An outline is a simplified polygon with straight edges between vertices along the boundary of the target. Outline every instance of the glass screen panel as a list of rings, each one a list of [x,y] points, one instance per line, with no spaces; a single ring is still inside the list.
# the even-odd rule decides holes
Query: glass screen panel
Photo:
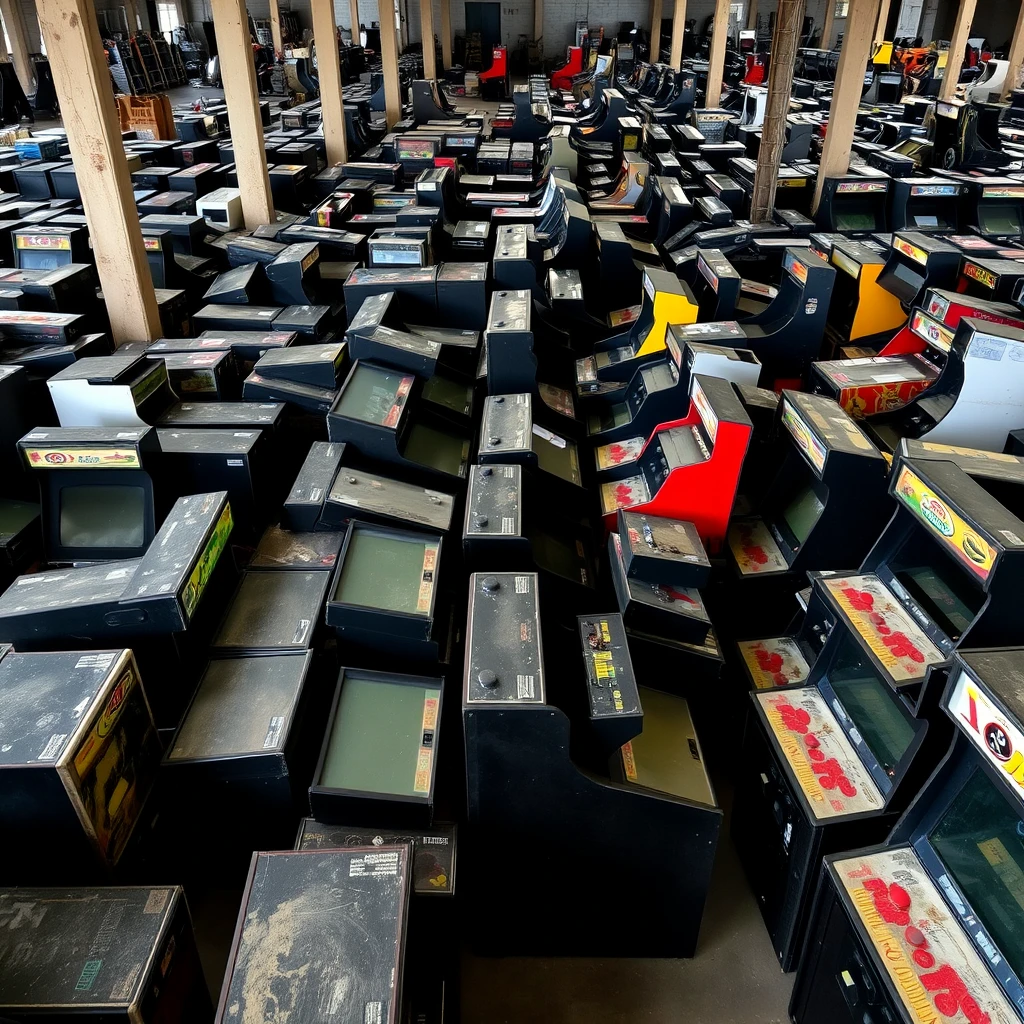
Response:
[[[141,547],[145,541],[145,489],[139,486],[64,486],[60,493],[60,540],[62,545],[69,547],[123,548]]]
[[[850,210],[836,213],[834,218],[837,232],[850,231],[871,230],[876,227],[876,217],[874,212],[870,210]]]
[[[1020,210],[1015,207],[979,207],[978,213],[982,232],[986,234],[1022,234],[1022,228]]]
[[[954,799],[930,836],[932,845],[1013,970],[1019,977],[1024,970],[1024,881],[1024,824],[1019,807],[1013,808],[982,770],[978,770]]]
[[[783,511],[783,520],[795,539],[798,547],[804,543],[824,509],[824,505],[809,485],[801,491],[789,504]]]
[[[326,787],[408,796],[425,796],[423,789],[416,789],[417,766],[423,733],[426,702],[439,700],[441,691],[418,686],[397,684],[346,675],[319,782]]]
[[[422,395],[425,400],[449,409],[458,414],[465,414],[471,407],[471,390],[465,385],[444,376],[435,375],[425,381],[423,386]]]
[[[856,642],[851,638],[846,638],[828,677],[829,682],[841,701],[847,713],[876,759],[889,776],[893,776],[898,765],[914,738],[914,729],[901,710],[898,697],[872,667]]]
[[[427,561],[431,572],[436,564],[437,545],[429,540],[391,536],[375,531],[355,529],[346,552],[344,566],[333,597],[335,601],[394,612],[427,615],[430,606],[423,608],[420,593]]]
[[[413,380],[410,376],[367,365],[359,365],[346,384],[337,406],[337,412],[344,416],[365,422],[395,427],[397,423],[397,411],[395,407],[407,394]]]
[[[411,461],[438,471],[457,476],[461,475],[463,470],[463,452],[465,445],[465,439],[457,435],[418,422],[412,426],[408,432],[403,453],[404,457]]]
[[[18,261],[21,269],[45,270],[57,270],[71,263],[71,252],[56,252],[52,250],[20,250],[18,254]]]
[[[966,574],[935,548],[934,544],[923,539],[919,530],[901,547],[890,566],[896,578],[950,640],[957,641],[975,618],[984,600],[984,594],[967,578]]]

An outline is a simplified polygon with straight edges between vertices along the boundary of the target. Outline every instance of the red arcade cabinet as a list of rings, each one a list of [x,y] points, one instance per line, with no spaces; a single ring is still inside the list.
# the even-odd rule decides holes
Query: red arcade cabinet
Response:
[[[492,48],[492,64],[487,70],[480,73],[478,77],[481,98],[506,99],[510,91],[510,83],[507,46],[497,45]]]
[[[725,536],[753,426],[730,381],[695,373],[691,384],[689,412],[685,419],[658,425],[649,439],[636,438],[596,449],[601,510],[608,530],[614,530],[620,508],[692,522],[709,551],[719,551]]]
[[[550,89],[555,90],[571,90],[573,77],[582,73],[583,53],[582,47],[576,46],[568,46],[566,53],[566,63],[552,71],[550,78]]]

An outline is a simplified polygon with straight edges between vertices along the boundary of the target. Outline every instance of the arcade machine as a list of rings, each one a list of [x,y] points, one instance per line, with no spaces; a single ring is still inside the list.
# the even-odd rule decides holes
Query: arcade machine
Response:
[[[723,663],[715,631],[699,588],[707,581],[711,566],[693,523],[656,516],[622,511],[616,529],[609,534],[607,548],[612,583],[633,662],[646,677],[661,679],[664,689],[691,697],[695,710],[702,711],[708,707],[697,681],[718,679]],[[715,721],[720,720],[720,708],[712,712]]]
[[[1024,662],[1020,648],[963,652],[954,658],[941,708],[952,722],[954,739],[939,768],[881,846],[826,857],[808,930],[808,943],[798,968],[790,1008],[794,1024],[858,1024],[867,1019],[912,1024],[923,1019],[1020,1024],[1024,1002],[1024,957],[1019,937],[1022,929],[1020,883],[1024,862],[1021,844],[1024,823],[1020,769],[1024,735],[1024,715],[1019,688]]]
[[[861,241],[835,240],[829,259],[837,271],[826,329],[826,336],[834,353],[851,344],[877,348],[889,340],[895,332],[906,324],[907,313],[897,295],[882,286],[879,279],[887,265],[887,259]]]
[[[47,562],[107,561],[144,555],[155,535],[157,522],[163,518],[164,509],[152,477],[153,463],[160,455],[156,432],[150,428],[135,429],[46,427],[33,430],[17,443],[27,467],[39,480],[44,546]]]
[[[970,231],[987,239],[1008,242],[1019,241],[1024,230],[1024,185],[1018,179],[976,177],[968,176],[965,182],[965,192],[962,219]]]
[[[326,621],[359,664],[382,668],[398,666],[408,672],[427,665],[447,665],[455,633],[453,604],[439,583],[443,582],[443,538],[437,534],[375,525],[354,519],[350,523],[327,596]],[[315,803],[311,808],[320,820],[324,820]]]
[[[796,638],[789,637],[778,679],[771,670],[773,646],[751,647],[754,717],[746,738],[745,774],[737,789],[733,834],[783,968],[791,969],[802,945],[821,856],[882,839],[933,768],[949,736],[937,711],[944,666],[956,648],[1013,642],[1021,633],[1013,596],[1024,562],[1023,523],[954,463],[900,459],[890,478],[890,491],[899,509],[856,575],[812,573],[813,589],[805,622]]]
[[[822,230],[842,234],[852,238],[867,238],[876,233],[887,231],[887,198],[890,178],[866,179],[858,174],[825,179],[816,216],[816,220]]]
[[[789,441],[785,456],[754,517],[733,517],[727,535],[728,559],[735,577],[726,587],[730,609],[743,608],[742,614],[733,613],[733,619],[754,626],[754,633],[784,628],[793,612],[792,596],[806,584],[806,570],[839,568],[860,564],[892,513],[887,493],[887,463],[856,423],[831,400],[823,396],[785,390],[779,407],[778,429]]]
[[[160,746],[143,679],[130,649],[112,649],[98,656],[84,651],[53,653],[15,653],[8,647],[0,664],[4,701],[0,756],[5,776],[5,797],[0,808],[0,822],[8,835],[31,829],[40,842],[14,845],[5,853],[5,883],[110,881],[139,821],[159,766]],[[106,710],[111,703],[121,714],[113,715]]]
[[[481,98],[506,99],[510,91],[510,77],[508,63],[508,50],[504,45],[497,45],[492,48],[492,63],[486,70],[481,72],[478,76]]]
[[[162,359],[121,351],[110,355],[82,358],[47,379],[47,389],[62,427],[143,427],[161,416],[176,397],[171,390],[166,365]]]
[[[689,412],[685,418],[659,425],[648,439],[636,438],[622,442],[623,453],[611,453],[606,447],[595,452],[599,468],[605,458],[610,464],[597,472],[601,509],[608,530],[613,529],[620,509],[630,509],[694,523],[702,540],[714,554],[724,541],[741,471],[753,427],[730,381],[695,374],[691,381]]]
[[[674,269],[683,282],[689,285],[698,307],[697,322],[713,322],[730,320],[736,317],[736,307],[742,291],[742,278],[720,249],[700,248],[695,246],[673,252],[670,257]]]
[[[529,467],[536,475],[540,486],[554,498],[567,504],[570,509],[581,511],[588,507],[589,497],[576,443],[545,428],[534,421],[532,396],[527,392],[513,395],[490,395],[485,401],[481,420],[478,458],[481,463],[510,463]]]
[[[787,386],[800,386],[813,360],[819,355],[827,329],[827,320],[834,304],[833,289],[839,275],[811,249],[791,247],[786,249],[783,259],[781,281],[775,296],[761,312],[741,318],[739,325],[743,333],[742,347],[750,349],[764,366],[765,385],[775,391]]]
[[[547,345],[537,354],[532,326],[532,303],[529,291],[500,289],[493,292],[484,339],[487,390],[490,395],[528,392],[536,402],[539,421],[550,423],[556,430],[575,434],[579,432],[572,393],[552,383],[538,381],[539,356],[547,356],[545,362],[549,367],[558,360],[562,365],[562,372],[550,371],[558,379],[565,379],[572,365],[572,350],[567,346]]]
[[[401,313],[401,296],[392,290],[365,297],[357,308],[350,310],[350,317],[345,336],[351,358],[379,362],[428,377],[436,376],[472,379],[477,374],[480,352],[480,331],[450,327],[423,326],[405,321]]]
[[[525,473],[521,465],[488,463],[471,468],[462,537],[465,560],[471,571],[484,567],[491,571],[511,571],[537,573],[543,616],[558,621],[598,607],[603,599],[598,583],[597,561],[590,528],[560,505],[551,502],[542,481]]]
[[[297,1020],[321,1017],[333,999],[353,1003],[343,993],[357,993],[361,1008],[382,1024],[406,1019],[403,995],[410,894],[412,889],[412,848],[406,844],[370,844],[339,849],[310,849],[297,852],[254,853],[246,881],[216,1017],[217,1022],[263,1013],[263,1007],[279,1007],[283,991],[287,992],[288,1015]],[[286,964],[295,958],[307,968],[281,978],[282,966],[266,971],[261,964]],[[294,922],[284,937],[272,924],[288,911]],[[328,996],[324,983],[329,977],[339,982]]]
[[[586,393],[600,382],[629,382],[639,366],[655,357],[665,349],[668,324],[691,324],[696,322],[698,309],[689,288],[669,271],[649,267],[644,269],[643,286],[643,303],[639,314],[626,333],[615,335],[596,343],[594,354],[577,359],[576,378],[578,393]],[[554,311],[558,311],[559,302],[555,299],[552,303]]]
[[[904,230],[925,233],[950,233],[959,230],[961,197],[967,191],[964,184],[943,178],[893,177],[889,185],[889,225],[893,231]]]
[[[936,381],[903,407],[865,420],[865,430],[882,452],[893,452],[902,437],[997,451],[1002,449],[1007,433],[1024,425],[1024,330],[965,317],[960,321]],[[930,344],[941,350],[947,342],[949,329],[940,327],[922,312],[915,311],[914,318],[924,329]]]
[[[525,952],[548,955],[693,956],[721,818],[685,699],[636,685],[621,618],[614,614],[583,616],[578,621],[575,644],[542,645],[537,576],[531,574],[471,574],[463,699],[468,810],[474,848],[462,872],[475,944],[493,953]],[[511,884],[505,873],[491,870],[513,848],[530,848],[534,866],[529,886]],[[608,884],[608,864],[621,865],[629,884]],[[635,927],[637,905],[645,906],[643,927]],[[585,672],[571,652],[581,651]]]
[[[1024,278],[1024,263],[1016,259],[996,258],[974,258],[964,255],[960,268],[960,279],[955,288],[961,294],[990,301],[1009,302],[1013,300],[1020,283]],[[1023,256],[1024,250],[1019,250]]]
[[[336,401],[327,418],[329,441],[345,443],[369,463],[386,462],[402,466],[404,477],[427,486],[461,489],[468,471],[471,435],[435,410],[426,409],[423,400],[423,381],[415,376],[356,360],[340,390]]]
[[[762,366],[750,350],[730,347],[742,341],[742,329],[734,321],[711,324],[671,325],[666,338],[666,351],[663,357],[640,367],[623,390],[599,406],[596,399],[588,403],[587,437],[604,455],[598,462],[599,469],[613,463],[618,453],[613,444],[632,438],[647,438],[659,424],[671,421],[688,408],[691,380],[694,372],[756,387]]]
[[[942,238],[915,231],[894,231],[890,250],[884,267],[877,279],[878,285],[897,297],[907,311],[920,303],[927,288],[951,288],[956,284],[962,251]]]

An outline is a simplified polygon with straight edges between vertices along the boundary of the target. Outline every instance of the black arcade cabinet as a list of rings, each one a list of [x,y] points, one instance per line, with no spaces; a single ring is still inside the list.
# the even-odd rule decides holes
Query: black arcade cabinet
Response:
[[[889,487],[899,509],[857,574],[811,573],[813,592],[798,636],[750,643],[744,655],[754,687],[755,724],[747,733],[748,769],[737,791],[734,835],[783,967],[791,968],[800,949],[821,855],[883,838],[891,826],[886,816],[903,809],[932,769],[941,751],[929,745],[940,725],[937,709],[942,668],[956,648],[1011,642],[1021,635],[1013,596],[1024,561],[1023,523],[991,495],[987,481],[976,481],[951,461],[900,459],[894,467]],[[771,836],[773,849],[766,851],[765,836]]]
[[[460,486],[467,474],[471,441],[467,428],[426,407],[423,397],[424,383],[414,375],[355,360],[328,416],[328,433],[330,441],[343,441],[369,462],[388,462],[402,467],[403,475],[427,485]]]
[[[39,480],[45,553],[48,560],[57,562],[124,559],[143,555],[155,535],[158,518],[164,513],[151,472],[160,451],[155,431],[150,428],[36,428],[17,443],[29,471]]]
[[[568,638],[560,652],[577,667],[570,673],[546,671],[536,575],[489,572],[471,575],[463,698],[470,854],[463,870],[474,942],[490,952],[570,955],[693,956],[721,819],[685,699],[639,686],[632,670],[626,638],[618,615],[585,616],[579,620],[577,638],[586,672],[572,656]],[[530,885],[521,885],[491,867],[525,844],[535,853]],[[609,884],[608,864],[618,865],[627,884]],[[637,904],[646,907],[642,928],[635,926]]]
[[[791,597],[806,584],[806,570],[840,568],[860,564],[893,511],[886,491],[888,465],[858,425],[828,397],[786,390],[779,405],[778,432],[788,440],[785,456],[754,517],[734,517],[729,526],[727,559],[736,577],[728,586],[730,608],[742,607],[745,627],[767,631],[770,620],[780,629],[794,612]]]
[[[1024,708],[1020,700],[1024,655],[1019,647],[965,651],[954,658],[942,703],[955,737],[939,768],[881,846],[826,857],[818,886],[804,954],[799,964],[789,1012],[795,1024],[857,1024],[870,1019],[912,1024],[923,1019],[1017,1023],[1024,1005],[1024,959],[1020,939],[1022,919],[1020,878],[1024,872],[1024,797],[1021,778],[1021,751],[1024,747]]]

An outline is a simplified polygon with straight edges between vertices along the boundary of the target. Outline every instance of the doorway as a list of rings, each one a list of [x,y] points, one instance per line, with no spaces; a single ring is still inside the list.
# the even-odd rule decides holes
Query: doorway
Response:
[[[500,15],[501,7],[500,2],[490,2],[490,0],[466,0],[465,9],[467,44],[472,33],[480,33],[480,59],[484,68],[490,67],[492,47],[502,44]],[[471,64],[467,53],[467,66]]]

